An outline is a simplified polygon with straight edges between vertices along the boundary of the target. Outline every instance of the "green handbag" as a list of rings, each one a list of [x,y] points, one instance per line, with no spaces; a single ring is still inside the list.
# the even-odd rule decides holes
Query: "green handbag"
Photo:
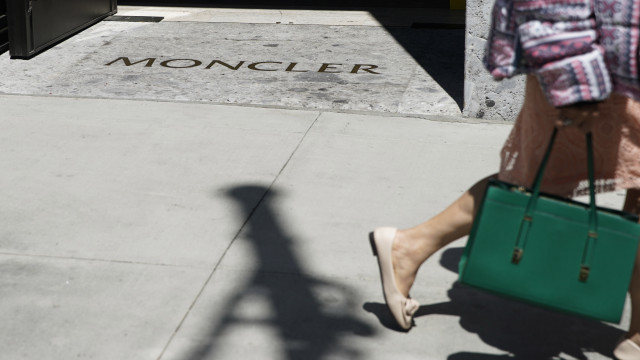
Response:
[[[542,307],[610,322],[620,322],[635,260],[640,232],[638,216],[611,209],[596,207],[591,133],[587,135],[588,167],[590,203],[586,204],[541,193],[540,188],[544,172],[558,129],[553,134],[531,189],[491,179],[473,225],[467,245],[459,265],[459,279],[461,283]]]

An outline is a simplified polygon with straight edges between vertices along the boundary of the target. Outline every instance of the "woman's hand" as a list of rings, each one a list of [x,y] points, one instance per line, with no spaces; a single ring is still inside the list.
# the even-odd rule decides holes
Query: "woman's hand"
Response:
[[[590,132],[597,121],[600,114],[598,103],[579,103],[568,106],[559,108],[559,117],[556,121],[556,126],[561,127],[576,127],[586,134],[586,133]]]

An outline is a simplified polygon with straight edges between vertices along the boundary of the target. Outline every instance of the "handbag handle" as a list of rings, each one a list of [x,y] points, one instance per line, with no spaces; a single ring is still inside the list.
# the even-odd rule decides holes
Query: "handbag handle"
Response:
[[[595,178],[594,173],[592,135],[590,132],[586,134],[587,156],[587,165],[589,184],[589,191],[590,201],[588,213],[588,232],[583,253],[579,277],[580,281],[586,282],[589,275],[591,262],[593,255],[593,251],[597,237],[597,214],[595,194]],[[530,197],[521,223],[512,258],[512,263],[517,264],[520,262],[523,256],[529,232],[533,223],[535,210],[539,199],[541,186],[544,173],[559,129],[555,127],[534,181]]]

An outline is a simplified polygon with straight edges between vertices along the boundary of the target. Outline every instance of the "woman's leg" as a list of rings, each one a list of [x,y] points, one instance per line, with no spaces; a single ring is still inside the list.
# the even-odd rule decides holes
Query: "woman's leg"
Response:
[[[631,320],[628,334],[627,336],[640,346],[640,252],[636,259],[636,261],[629,290],[631,301]],[[640,215],[640,189],[628,189],[623,210]]]
[[[406,297],[414,281],[420,266],[434,253],[451,242],[469,234],[476,213],[481,202],[489,179],[496,177],[493,175],[480,181],[474,185],[442,212],[423,223],[412,228],[398,231],[393,243],[392,254],[396,283],[399,291]]]

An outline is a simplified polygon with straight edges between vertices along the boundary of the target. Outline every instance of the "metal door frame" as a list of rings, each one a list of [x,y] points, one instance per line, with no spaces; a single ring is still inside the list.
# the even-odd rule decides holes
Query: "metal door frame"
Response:
[[[8,21],[7,10],[6,0],[0,0],[0,55],[9,49]]]

